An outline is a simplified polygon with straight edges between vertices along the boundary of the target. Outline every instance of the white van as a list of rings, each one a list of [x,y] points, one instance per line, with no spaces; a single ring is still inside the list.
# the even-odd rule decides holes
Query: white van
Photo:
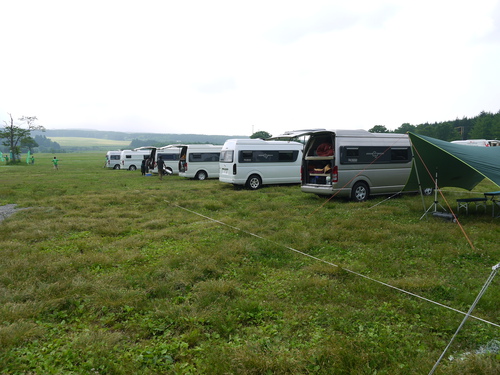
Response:
[[[494,140],[487,140],[487,141],[491,148],[492,147],[499,147],[500,145],[500,140],[496,140],[496,139]]]
[[[300,172],[302,157],[303,144],[296,142],[255,139],[231,139],[226,141],[221,150],[219,180],[223,182],[230,183],[236,185],[244,185],[248,188],[254,190],[259,188],[265,184],[271,184],[300,183],[301,179]]]
[[[120,169],[120,159],[121,151],[108,151],[106,155],[106,163],[105,167],[108,168],[116,169]]]
[[[467,140],[463,140],[453,141],[450,143],[465,145],[470,146],[489,147],[490,147],[490,143],[485,139],[471,139]]]
[[[158,173],[157,162],[160,156],[161,156],[163,160],[165,165],[164,169],[166,170],[168,174],[179,174],[179,159],[181,147],[180,145],[169,145],[156,149],[156,155],[155,157],[156,161],[154,167],[149,171],[153,173]]]
[[[204,180],[208,178],[219,178],[219,163],[220,153],[222,146],[207,144],[194,144],[192,145],[182,145],[179,157],[179,176],[190,178],[194,178],[200,180]]]
[[[124,169],[134,171],[140,169],[142,161],[149,158],[152,149],[141,149],[139,150],[122,150],[120,157],[120,161],[121,169]]]
[[[412,154],[408,134],[380,133],[373,133],[363,130],[323,130],[311,133],[304,149],[302,168],[302,183],[301,188],[303,192],[321,195],[332,195],[350,198],[355,201],[365,201],[370,195],[398,193],[402,191],[410,175],[412,163]]]

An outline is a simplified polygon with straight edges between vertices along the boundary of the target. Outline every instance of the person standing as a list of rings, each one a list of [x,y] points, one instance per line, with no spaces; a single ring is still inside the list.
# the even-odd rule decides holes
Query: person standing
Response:
[[[141,162],[141,174],[144,176],[146,173],[146,166],[148,162],[148,159],[143,159]]]
[[[55,170],[58,170],[58,160],[55,155],[54,158],[52,160],[53,166]]]
[[[160,156],[157,163],[158,173],[160,180],[162,180],[164,172],[164,162],[162,158],[162,156]]]

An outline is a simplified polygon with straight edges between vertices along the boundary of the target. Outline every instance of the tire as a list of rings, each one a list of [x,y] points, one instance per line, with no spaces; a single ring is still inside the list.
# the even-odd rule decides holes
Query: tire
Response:
[[[113,169],[115,170],[119,170],[120,169],[120,165],[116,164],[117,165],[114,165]]]
[[[259,189],[262,185],[262,181],[259,175],[251,175],[246,182],[246,186],[248,189],[255,190]]]
[[[129,168],[130,171],[135,171],[137,169],[135,165],[131,165]]]
[[[369,190],[368,185],[364,182],[359,182],[355,183],[352,189],[351,194],[351,199],[356,202],[362,202],[366,200],[368,198],[369,194]]]
[[[203,171],[198,171],[196,174],[195,179],[200,180],[205,180],[209,177],[208,176],[207,172],[206,172],[202,170]]]

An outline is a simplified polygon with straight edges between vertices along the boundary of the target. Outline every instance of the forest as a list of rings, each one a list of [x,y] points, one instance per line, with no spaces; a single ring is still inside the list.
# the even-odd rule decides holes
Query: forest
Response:
[[[417,125],[412,125],[407,122],[391,132],[382,125],[377,125],[370,129],[371,132],[390,132],[403,134],[409,132],[423,135],[446,141],[462,140],[469,139],[486,139],[491,140],[496,139],[500,139],[500,111],[495,114],[483,111],[478,116],[471,118],[465,117],[461,119],[457,119],[450,121],[430,123],[426,123]]]

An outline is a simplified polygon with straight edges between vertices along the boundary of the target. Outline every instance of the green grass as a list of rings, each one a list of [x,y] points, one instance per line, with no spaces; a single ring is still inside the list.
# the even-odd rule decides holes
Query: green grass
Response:
[[[9,374],[237,374],[428,374],[464,317],[460,314],[357,275],[353,271],[465,312],[473,302],[500,257],[500,221],[482,213],[460,216],[460,222],[473,247],[469,244],[459,226],[430,216],[420,220],[424,209],[419,195],[407,195],[382,202],[385,196],[358,203],[320,198],[300,191],[298,185],[266,187],[253,192],[214,180],[196,181],[170,176],[161,181],[156,177],[142,177],[140,172],[103,169],[103,153],[60,154],[60,171],[51,170],[51,154],[37,154],[35,165],[0,166],[0,205],[15,203],[25,209],[0,223],[0,374]],[[497,374],[500,369],[499,354],[473,354],[500,337],[499,328],[472,318],[464,325],[436,374]],[[488,321],[500,324],[498,275],[472,313]],[[455,199],[471,193],[449,188],[444,195],[455,210]],[[485,181],[475,189],[474,195],[499,188]],[[426,197],[426,208],[432,203],[433,197]]]

